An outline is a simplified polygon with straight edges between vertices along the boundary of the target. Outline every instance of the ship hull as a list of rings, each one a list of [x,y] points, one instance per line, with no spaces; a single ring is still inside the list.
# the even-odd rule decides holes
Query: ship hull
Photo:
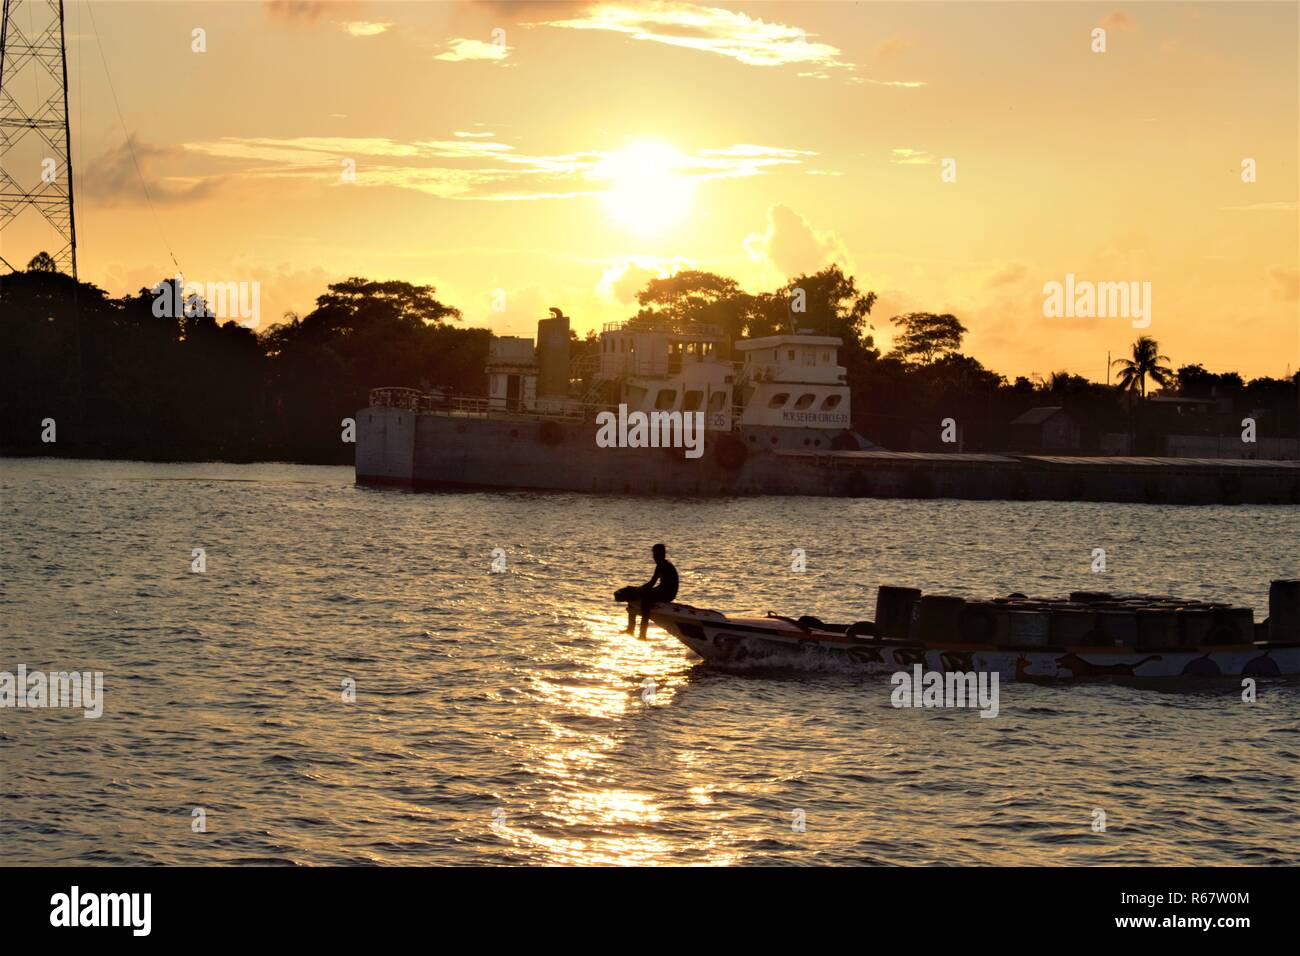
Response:
[[[688,459],[682,449],[598,447],[595,423],[531,418],[460,416],[373,405],[357,412],[356,480],[359,484],[396,485],[418,489],[517,489],[615,494],[689,496],[769,495],[1144,502],[1190,504],[1300,502],[1300,463],[1155,459],[1064,458],[1020,455],[937,454],[831,450],[831,433],[810,429],[748,427],[734,433],[707,432],[702,456]]]

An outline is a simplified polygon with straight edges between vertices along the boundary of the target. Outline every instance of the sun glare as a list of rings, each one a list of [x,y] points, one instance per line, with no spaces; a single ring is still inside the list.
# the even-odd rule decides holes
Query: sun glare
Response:
[[[683,220],[689,212],[693,201],[694,183],[680,172],[686,167],[686,157],[676,149],[661,142],[643,141],[628,145],[606,156],[596,167],[594,176],[610,184],[601,197],[610,216],[621,225],[641,235],[657,235]]]

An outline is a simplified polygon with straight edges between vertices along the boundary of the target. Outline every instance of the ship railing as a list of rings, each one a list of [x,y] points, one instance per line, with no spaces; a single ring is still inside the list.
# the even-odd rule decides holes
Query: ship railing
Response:
[[[418,411],[428,411],[440,406],[445,400],[442,395],[426,393],[418,389],[406,387],[382,387],[369,390],[369,404],[373,406],[390,407]]]
[[[501,418],[543,421],[550,420],[574,422],[594,421],[600,412],[618,413],[618,405],[605,402],[594,402],[589,400],[595,389],[581,402],[567,400],[548,403],[546,399],[539,400],[541,408],[536,404],[526,407],[517,400],[492,399],[474,396],[448,396],[441,394],[428,394],[412,388],[384,387],[370,390],[370,405],[390,407],[454,417],[475,418]],[[733,419],[733,428],[738,427],[739,413]]]
[[[725,335],[723,327],[709,323],[703,323],[661,318],[656,319],[633,319],[605,322],[602,326],[602,332],[631,331],[656,332],[685,337],[723,340]]]

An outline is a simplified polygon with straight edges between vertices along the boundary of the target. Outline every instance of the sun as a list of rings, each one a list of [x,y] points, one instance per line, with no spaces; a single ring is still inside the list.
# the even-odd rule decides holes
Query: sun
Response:
[[[687,167],[687,157],[674,147],[655,141],[638,141],[606,155],[596,166],[592,175],[610,185],[600,196],[610,216],[621,225],[643,236],[659,235],[683,220],[690,212],[694,197],[694,182],[681,172]]]

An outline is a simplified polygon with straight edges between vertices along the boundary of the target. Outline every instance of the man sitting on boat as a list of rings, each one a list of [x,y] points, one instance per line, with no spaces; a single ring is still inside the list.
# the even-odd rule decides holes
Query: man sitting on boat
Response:
[[[619,592],[619,596],[628,601],[628,625],[625,633],[631,634],[635,632],[636,614],[633,602],[639,597],[641,604],[641,621],[640,638],[645,639],[648,626],[650,610],[655,603],[670,602],[675,599],[679,586],[679,579],[677,569],[666,557],[666,548],[663,543],[653,545],[652,552],[655,562],[655,573],[647,584],[639,588],[627,588]]]

